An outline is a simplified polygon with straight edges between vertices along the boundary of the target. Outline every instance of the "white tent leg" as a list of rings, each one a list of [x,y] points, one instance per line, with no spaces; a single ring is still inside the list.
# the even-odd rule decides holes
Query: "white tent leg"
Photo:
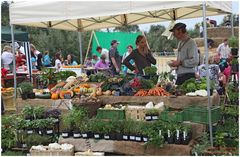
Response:
[[[208,63],[208,53],[207,38],[207,34],[206,19],[206,2],[203,2],[203,25],[204,23],[203,27],[204,39],[205,55],[206,56],[205,59],[206,69],[210,69],[209,68]],[[208,105],[207,109],[208,107],[209,123],[210,139],[211,145],[213,148],[213,143],[212,128],[211,110],[210,95],[210,88],[209,75],[209,71],[207,70],[207,87],[208,101]]]
[[[234,28],[233,23],[234,19],[233,18],[233,14],[231,14],[231,26],[232,36],[234,36]]]
[[[79,48],[80,52],[79,50],[80,54],[80,64],[84,64],[82,63],[83,59],[82,46],[82,37],[81,32],[78,32],[79,46]]]
[[[13,67],[12,71],[13,69],[14,79],[14,104],[16,107],[16,101],[17,91],[17,87],[16,72],[16,67],[15,52],[16,52],[15,49],[14,34],[14,25],[11,25],[11,31],[12,45],[12,53],[14,57],[13,58]]]

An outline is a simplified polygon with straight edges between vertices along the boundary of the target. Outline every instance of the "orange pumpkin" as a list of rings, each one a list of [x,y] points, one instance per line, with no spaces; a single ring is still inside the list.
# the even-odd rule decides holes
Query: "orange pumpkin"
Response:
[[[65,91],[61,91],[59,95],[61,99],[64,99],[64,95],[66,94],[70,94],[72,98],[74,95],[74,93],[70,90],[63,90]]]
[[[58,93],[52,93],[51,95],[51,99],[55,100],[58,99]]]
[[[73,90],[75,93],[79,93],[80,91],[80,87],[78,87]]]

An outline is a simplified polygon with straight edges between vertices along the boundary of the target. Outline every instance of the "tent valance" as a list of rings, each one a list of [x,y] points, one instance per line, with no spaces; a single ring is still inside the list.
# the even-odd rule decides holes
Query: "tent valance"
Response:
[[[193,18],[202,17],[202,1],[128,1],[42,1],[36,1],[33,3],[29,3],[29,1],[24,1],[22,2],[15,2],[10,5],[10,23],[13,24],[30,26],[41,27],[48,27],[58,29],[77,31],[84,31],[128,25],[159,22]],[[230,13],[232,9],[231,2],[221,1],[222,2],[214,1],[206,1],[207,6],[206,15],[211,16]]]

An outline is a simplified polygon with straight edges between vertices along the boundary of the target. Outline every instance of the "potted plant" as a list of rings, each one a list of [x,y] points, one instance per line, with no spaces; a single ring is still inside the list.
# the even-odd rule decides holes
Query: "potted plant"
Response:
[[[59,118],[61,114],[61,110],[57,109],[50,109],[45,112],[45,117],[54,118],[55,118],[55,123],[59,124],[57,123],[59,123]]]
[[[31,95],[32,92],[33,94],[33,85],[29,82],[24,82],[20,83],[18,87],[20,88],[21,95],[23,100],[26,100],[27,99],[29,94]],[[34,96],[35,98],[35,95]]]
[[[91,126],[91,130],[93,134],[93,136],[95,139],[99,139],[103,138],[102,130],[103,126],[103,124],[101,120],[93,119],[91,119],[90,122]]]
[[[231,53],[233,56],[237,56],[238,55],[238,51],[239,43],[238,38],[234,36],[231,36],[229,39],[229,45],[231,48]]]
[[[123,133],[122,135],[123,129],[123,123],[124,122],[120,121],[113,119],[112,124],[113,122],[114,132],[116,140],[120,141],[121,139],[122,141]]]
[[[51,118],[47,118],[46,121],[46,135],[53,135],[54,133],[54,129],[53,131],[54,125],[54,121],[53,120],[55,119]]]
[[[38,119],[34,121],[36,121],[35,125],[36,123],[36,129],[38,130],[36,130],[39,135],[42,135],[46,133],[46,128],[48,124],[47,121],[47,119]]]
[[[74,107],[70,115],[71,116],[73,121],[71,125],[73,126],[71,126],[73,130],[73,138],[80,138],[81,136],[80,129],[79,129],[83,122],[88,118],[87,111],[85,108],[81,107],[78,108]]]
[[[129,137],[129,136],[131,132],[131,128],[133,127],[134,123],[134,121],[130,119],[123,122],[123,135],[122,139],[128,141],[126,140],[130,140]]]
[[[153,108],[154,109],[149,109],[146,111],[145,120],[148,121],[158,120],[159,112],[157,109]]]
[[[33,107],[28,105],[24,106],[24,107],[22,111],[23,114],[26,120],[33,120]]]
[[[44,111],[45,113],[44,107],[40,106],[37,106],[33,108],[33,113],[34,119],[40,119],[44,118]]]
[[[67,138],[71,136],[72,132],[71,127],[74,120],[71,116],[70,114],[67,114],[63,116],[63,127],[62,136],[63,138]]]
[[[82,134],[81,133],[82,137],[83,138],[92,138],[93,137],[93,133],[91,131],[91,126],[89,120],[84,121],[82,124],[81,122],[80,130]]]
[[[135,141],[140,142],[142,141],[142,134],[141,130],[142,126],[141,128],[142,122],[135,122],[135,127],[134,125],[135,129],[134,128],[135,132]]]
[[[182,134],[181,130],[182,130],[180,125],[176,125],[175,128],[175,134],[174,138],[175,136],[174,140],[175,144],[182,144]]]
[[[232,72],[239,72],[239,65],[238,58],[233,58],[231,64],[232,68]]]
[[[174,142],[174,137],[176,128],[175,130],[175,124],[169,123],[169,126],[168,124],[166,132],[167,140],[168,145],[169,144],[173,144]]]
[[[182,131],[182,144],[184,145],[188,145],[188,144],[190,141],[192,137],[192,134],[190,126],[183,126]]]
[[[33,134],[33,130],[34,132],[33,127],[34,121],[25,121],[26,128],[27,134]]]
[[[103,120],[103,125],[104,123],[103,128],[104,139],[107,140],[112,140],[115,138],[111,136],[111,133],[113,130],[114,129],[111,121],[104,122]]]

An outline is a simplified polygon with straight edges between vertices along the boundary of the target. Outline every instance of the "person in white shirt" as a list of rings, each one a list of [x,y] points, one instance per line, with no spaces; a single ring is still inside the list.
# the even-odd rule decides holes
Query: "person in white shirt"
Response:
[[[225,59],[229,58],[231,50],[230,49],[228,45],[228,39],[224,39],[224,42],[218,46],[217,50],[216,50],[218,54],[220,57],[221,61],[223,60],[227,60]]]
[[[13,58],[14,56],[11,51],[12,50],[10,46],[4,46],[3,52],[1,56],[1,58],[2,64],[4,68],[11,71],[12,70]]]
[[[109,61],[109,51],[108,50],[103,48],[100,46],[99,45],[96,49],[97,52],[101,54],[99,55],[103,55],[103,53],[106,57],[106,61],[110,62]]]
[[[59,52],[55,54],[55,67],[57,70],[61,68],[62,64],[61,59],[61,54]]]

